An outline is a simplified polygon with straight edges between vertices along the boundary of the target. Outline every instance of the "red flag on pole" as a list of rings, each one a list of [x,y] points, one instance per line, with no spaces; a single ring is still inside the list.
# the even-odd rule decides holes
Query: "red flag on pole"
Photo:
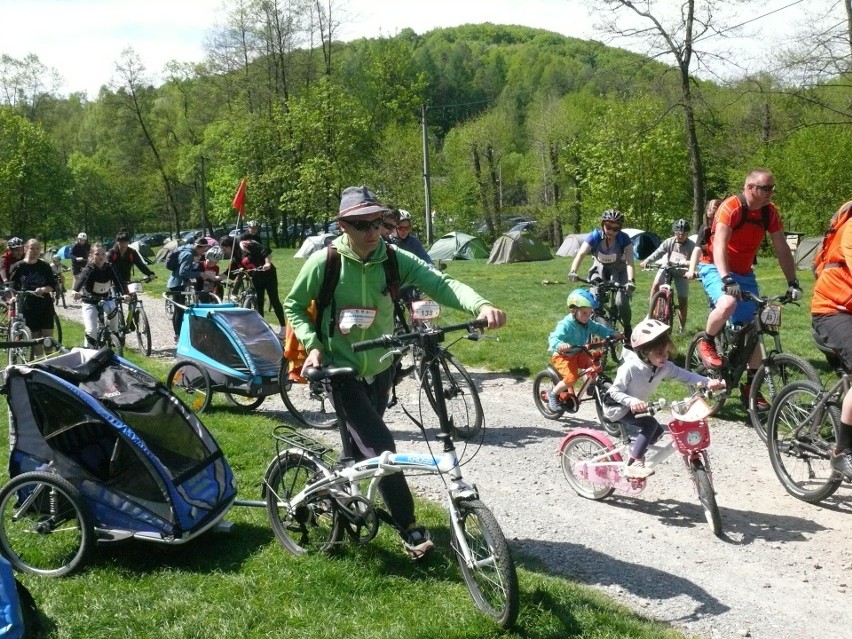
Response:
[[[244,217],[245,202],[246,194],[246,179],[242,179],[232,202],[232,208],[238,210],[240,219]]]

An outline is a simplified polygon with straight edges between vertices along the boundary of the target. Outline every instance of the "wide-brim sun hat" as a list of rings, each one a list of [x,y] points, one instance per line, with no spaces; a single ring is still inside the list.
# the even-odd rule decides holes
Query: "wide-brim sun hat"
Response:
[[[384,213],[389,211],[389,207],[380,203],[374,193],[367,186],[361,186],[357,187],[348,187],[342,192],[338,215],[338,219],[343,219],[364,216],[379,213]]]

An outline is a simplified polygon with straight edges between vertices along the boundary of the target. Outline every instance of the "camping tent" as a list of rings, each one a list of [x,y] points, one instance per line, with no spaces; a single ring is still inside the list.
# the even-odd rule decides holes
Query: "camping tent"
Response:
[[[512,262],[545,261],[553,258],[549,248],[541,241],[527,231],[509,231],[501,236],[495,243],[489,256],[487,264],[500,264]]]
[[[443,236],[434,242],[427,252],[433,261],[442,260],[487,258],[489,254],[487,247],[480,238],[460,232],[452,232]]]
[[[62,246],[55,251],[52,255],[59,255],[60,259],[69,259],[72,257],[71,253],[71,249],[73,246],[73,244],[68,244]]]
[[[622,230],[629,235],[634,247],[634,258],[643,259],[650,255],[661,243],[660,239],[654,232],[643,231],[639,229],[626,228]]]
[[[154,256],[153,251],[147,243],[143,242],[136,241],[129,244],[130,248],[133,248],[143,259],[146,264],[150,264]]]
[[[301,247],[294,255],[295,258],[306,258],[314,252],[327,246],[337,237],[334,233],[324,233],[319,235],[306,237]]]
[[[178,248],[182,243],[178,240],[172,239],[163,244],[163,245],[158,251],[155,257],[154,256],[154,261],[159,262],[165,262],[171,252]]]
[[[811,268],[817,252],[822,244],[823,236],[817,236],[815,237],[802,237],[799,241],[796,248],[794,257],[796,269],[802,270]]]
[[[570,234],[566,236],[556,253],[556,256],[567,257],[576,255],[588,234],[586,232],[581,234]]]

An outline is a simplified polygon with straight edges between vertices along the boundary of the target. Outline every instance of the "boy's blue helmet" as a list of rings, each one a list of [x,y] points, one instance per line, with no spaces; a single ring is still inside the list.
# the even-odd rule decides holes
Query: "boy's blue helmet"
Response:
[[[598,309],[598,305],[597,301],[593,295],[586,289],[579,288],[570,292],[566,301],[569,307]]]

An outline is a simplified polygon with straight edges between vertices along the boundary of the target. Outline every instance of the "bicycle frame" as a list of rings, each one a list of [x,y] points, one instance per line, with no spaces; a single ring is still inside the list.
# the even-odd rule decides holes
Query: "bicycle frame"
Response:
[[[762,319],[762,310],[773,301],[778,301],[784,298],[766,298],[765,300],[749,294],[749,298],[755,301],[758,306],[757,311],[751,320],[738,329],[727,324],[721,333],[722,351],[727,360],[726,372],[723,376],[729,383],[729,387],[737,384],[747,368],[755,349],[759,348],[761,364],[767,365],[770,361],[770,355],[783,352],[780,337],[780,332],[776,329],[767,328]],[[765,336],[771,336],[773,343],[771,350],[766,348]],[[772,384],[772,379],[768,378],[767,383]],[[731,357],[732,351],[735,356]]]

